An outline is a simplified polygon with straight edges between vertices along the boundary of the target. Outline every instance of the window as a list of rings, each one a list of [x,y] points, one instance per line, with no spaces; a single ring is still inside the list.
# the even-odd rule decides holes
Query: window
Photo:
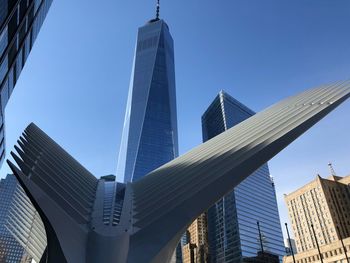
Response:
[[[31,7],[28,13],[28,17],[27,15],[28,19],[27,21],[28,23],[28,29],[32,23],[34,15],[34,6],[31,6]]]
[[[11,40],[14,36],[16,32],[18,24],[17,15],[17,11],[15,11],[8,24],[8,38],[11,42]]]
[[[21,0],[20,5],[19,4],[20,12],[19,14],[20,20],[19,19],[20,23],[23,19],[27,10],[27,0]]]
[[[15,59],[17,52],[17,41],[14,41],[14,42],[9,51],[8,58],[8,63],[10,67]]]
[[[26,30],[26,23],[23,23],[20,28],[19,31],[19,44],[20,46],[23,41],[25,36]]]

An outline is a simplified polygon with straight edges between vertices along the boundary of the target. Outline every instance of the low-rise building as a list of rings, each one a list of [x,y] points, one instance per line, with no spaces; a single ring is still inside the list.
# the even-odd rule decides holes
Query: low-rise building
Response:
[[[326,179],[319,175],[311,182],[284,197],[288,208],[289,215],[296,244],[295,259],[297,263],[316,262],[321,262],[318,247],[320,247],[321,254],[323,258],[323,262],[348,262],[345,255],[345,251],[350,251],[350,175],[342,178],[336,175],[330,163],[331,176]],[[292,256],[284,257],[284,262],[293,262]],[[341,240],[344,240],[345,247],[343,247]]]
[[[326,179],[323,178],[318,174],[315,179],[301,188],[285,196],[286,201],[296,244],[297,252],[301,253],[318,247],[315,239],[315,235],[320,246],[328,244],[350,236],[350,188],[348,185],[350,181],[350,176],[344,177],[340,177],[333,175]],[[316,231],[314,236],[313,230]]]

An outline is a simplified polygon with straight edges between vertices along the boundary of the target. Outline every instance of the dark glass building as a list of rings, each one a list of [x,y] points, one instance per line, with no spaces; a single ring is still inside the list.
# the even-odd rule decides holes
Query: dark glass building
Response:
[[[21,257],[26,255],[38,262],[39,262],[46,246],[46,235],[43,223],[38,213],[20,185],[14,175],[6,175],[8,176],[0,181],[0,239],[3,238],[12,242],[5,246],[5,250],[9,253],[8,257],[13,257],[13,253]]]
[[[12,175],[8,175],[5,179],[1,179],[0,184],[0,262],[20,262],[24,256],[26,258],[26,252],[23,246],[16,240],[7,227],[7,221],[11,215],[11,211],[15,205],[14,195],[15,196],[17,191],[18,185],[16,178]]]
[[[159,14],[159,3],[158,5],[157,18],[151,20],[145,25],[139,28],[138,33],[131,79],[129,90],[128,99],[118,163],[117,174],[123,179],[125,183],[135,181],[178,156],[178,144],[177,121],[175,76],[174,55],[174,43],[167,24],[164,20],[158,18]],[[172,262],[182,262],[181,247],[179,244],[174,254]]]
[[[268,165],[266,163],[242,182],[231,192],[209,209],[208,214],[208,231],[211,261],[213,263],[223,263],[244,262],[244,259],[248,260],[256,256],[261,249],[257,221],[259,221],[261,229],[263,247],[264,251],[280,256],[285,254],[276,198],[274,185],[269,173]],[[206,141],[236,125],[255,114],[254,112],[226,93],[221,91],[203,115],[202,122],[203,140]]]
[[[0,107],[1,111],[0,116],[0,166],[5,158],[4,122],[4,111],[7,103],[11,95],[17,80],[30,52],[51,4],[53,0],[0,0]]]
[[[139,28],[133,68],[129,92],[123,133],[118,163],[118,175],[124,178],[124,182],[128,182],[137,180],[153,170],[168,162],[178,156],[178,144],[175,87],[174,53],[173,40],[170,34],[168,26],[163,19],[153,19],[144,26]]]

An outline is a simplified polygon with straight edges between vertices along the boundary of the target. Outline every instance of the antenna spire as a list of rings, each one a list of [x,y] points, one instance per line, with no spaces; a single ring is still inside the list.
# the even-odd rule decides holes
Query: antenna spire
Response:
[[[332,176],[336,176],[336,175],[335,171],[331,162],[329,162],[328,165]]]
[[[160,0],[157,0],[156,13],[156,20],[159,20],[160,10]]]

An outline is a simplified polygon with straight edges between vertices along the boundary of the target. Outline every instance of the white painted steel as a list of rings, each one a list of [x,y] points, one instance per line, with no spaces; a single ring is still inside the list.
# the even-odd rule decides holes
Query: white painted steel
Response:
[[[19,141],[20,148],[16,147],[19,156],[12,154],[20,169],[9,162],[11,168],[42,217],[48,237],[48,257],[51,262],[61,262],[65,259],[69,262],[107,262],[134,263],[147,262],[160,263],[169,262],[181,236],[192,221],[256,170],[302,134],[350,96],[350,81],[345,81],[319,87],[288,98],[272,106],[157,169],[138,181],[127,184],[120,222],[117,226],[105,226],[101,218],[103,195],[96,179],[57,144],[33,124],[28,127]]]

